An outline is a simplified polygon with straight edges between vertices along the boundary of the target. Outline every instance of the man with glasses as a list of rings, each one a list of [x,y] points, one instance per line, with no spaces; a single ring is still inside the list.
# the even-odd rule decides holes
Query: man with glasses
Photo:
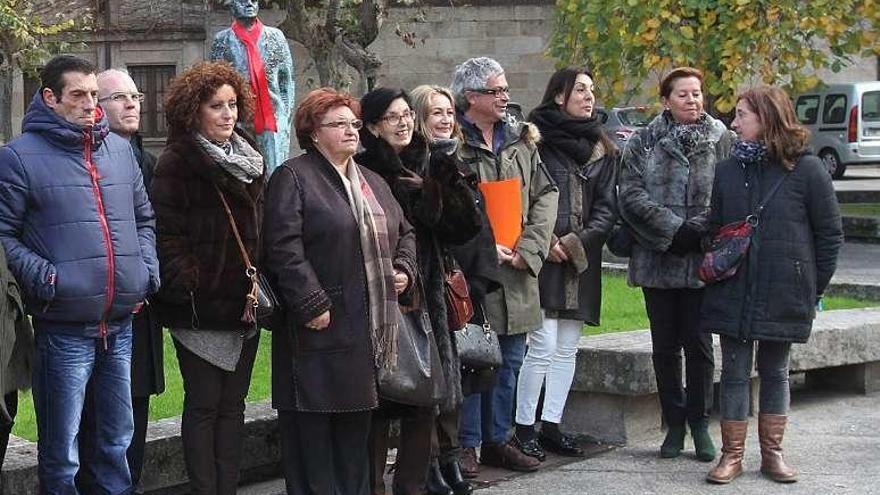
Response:
[[[88,61],[64,54],[50,60],[41,72],[41,89],[35,94],[22,123],[23,133],[0,150],[0,242],[6,250],[8,265],[20,285],[35,330],[36,350],[33,377],[33,396],[38,428],[38,475],[42,494],[77,494],[74,478],[79,470],[78,435],[87,382],[92,382],[96,428],[90,474],[96,483],[93,493],[131,493],[132,485],[126,457],[133,430],[130,384],[132,314],[138,311],[146,296],[159,288],[159,271],[155,248],[155,221],[129,141],[109,131],[108,120],[97,105],[98,87],[94,66]]]
[[[538,138],[537,129],[529,123],[516,121],[507,115],[507,105],[510,100],[509,89],[503,69],[497,61],[486,57],[468,59],[456,68],[451,88],[456,98],[456,106],[465,140],[460,150],[462,159],[478,176],[481,184],[509,180],[519,181],[522,225],[520,235],[512,247],[496,243],[502,289],[486,296],[485,309],[492,327],[498,332],[504,362],[498,370],[496,385],[490,391],[466,397],[462,409],[460,436],[463,449],[461,465],[463,474],[473,477],[477,472],[475,448],[482,442],[480,463],[520,471],[535,471],[540,462],[524,454],[508,441],[513,424],[514,397],[519,369],[525,356],[526,334],[539,328],[542,322],[539,300],[537,276],[548,253],[557,211],[558,191],[542,163],[536,146]]]
[[[143,464],[150,395],[163,393],[165,387],[163,362],[164,354],[161,327],[150,305],[146,304],[133,318],[132,329],[131,391],[134,425],[134,431],[131,443],[127,451],[127,458],[135,493],[143,493],[140,483]],[[110,69],[97,74],[99,105],[108,119],[110,131],[129,141],[143,177],[144,186],[148,191],[156,160],[154,156],[144,149],[141,136],[138,132],[141,107],[144,97],[126,70]],[[94,414],[94,402],[93,386],[91,381],[88,386],[81,424],[79,439],[80,466],[85,466],[77,477],[77,485],[81,493],[91,493],[95,492],[90,466],[94,450],[93,443],[97,419]]]

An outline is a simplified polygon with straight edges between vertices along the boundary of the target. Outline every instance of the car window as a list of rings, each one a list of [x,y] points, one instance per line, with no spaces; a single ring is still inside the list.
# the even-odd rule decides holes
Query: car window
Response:
[[[823,109],[823,124],[841,124],[845,122],[846,118],[846,113],[847,99],[845,95],[839,94],[829,94],[826,97]]]
[[[862,105],[862,120],[869,122],[880,122],[880,90],[863,93],[861,107]]]
[[[594,112],[595,113],[595,117],[599,122],[603,124],[607,123],[609,116],[607,112],[602,108],[596,108]]]
[[[646,109],[634,108],[620,111],[618,114],[622,124],[627,125],[640,127],[647,126],[654,116]]]
[[[817,120],[819,101],[819,96],[815,95],[809,96],[802,96],[797,99],[796,106],[796,112],[798,120],[803,124],[815,124]]]

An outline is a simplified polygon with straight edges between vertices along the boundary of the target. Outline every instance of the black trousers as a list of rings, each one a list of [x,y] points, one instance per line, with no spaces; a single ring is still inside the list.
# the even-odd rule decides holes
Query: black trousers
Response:
[[[186,468],[190,481],[190,495],[235,495],[238,485],[244,423],[245,400],[249,387],[259,339],[258,335],[245,341],[236,370],[232,372],[225,371],[211,364],[174,341],[185,391],[181,430]]]
[[[693,422],[708,420],[712,405],[714,358],[711,335],[700,331],[700,309],[703,293],[702,289],[663,289],[643,288],[646,308],[650,322],[653,351],[653,362],[664,421],[671,425],[683,425],[686,420]],[[684,350],[686,391],[682,386],[682,368],[681,361],[682,349]]]
[[[0,467],[1,469],[4,461],[9,439],[14,422],[14,421],[6,421],[5,418],[0,417]],[[17,391],[13,391],[5,394],[3,398],[7,410],[12,420],[14,419],[17,413],[18,397]]]
[[[368,434],[372,415],[370,411],[343,413],[310,413],[285,410],[278,410],[278,422],[281,439],[283,471],[288,495],[367,495],[369,490]]]

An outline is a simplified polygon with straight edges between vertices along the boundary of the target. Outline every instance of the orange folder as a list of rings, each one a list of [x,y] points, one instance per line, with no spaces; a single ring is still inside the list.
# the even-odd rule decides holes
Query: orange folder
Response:
[[[522,208],[521,189],[519,177],[506,180],[480,183],[479,187],[485,199],[487,212],[494,234],[495,242],[513,250],[522,232]]]

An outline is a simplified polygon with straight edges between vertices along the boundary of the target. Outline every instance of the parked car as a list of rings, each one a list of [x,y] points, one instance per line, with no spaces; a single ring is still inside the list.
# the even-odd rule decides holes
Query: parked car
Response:
[[[603,123],[606,131],[610,137],[612,137],[620,149],[623,149],[627,141],[639,128],[647,126],[656,115],[656,113],[652,107],[644,106],[632,106],[630,107],[615,107],[608,109],[597,107],[595,111],[597,116]]]
[[[795,101],[796,114],[801,123],[811,131],[810,143],[814,151],[824,162],[828,171],[834,179],[842,178],[849,165],[880,165],[880,81],[870,81],[827,85],[818,89],[799,95]]]

